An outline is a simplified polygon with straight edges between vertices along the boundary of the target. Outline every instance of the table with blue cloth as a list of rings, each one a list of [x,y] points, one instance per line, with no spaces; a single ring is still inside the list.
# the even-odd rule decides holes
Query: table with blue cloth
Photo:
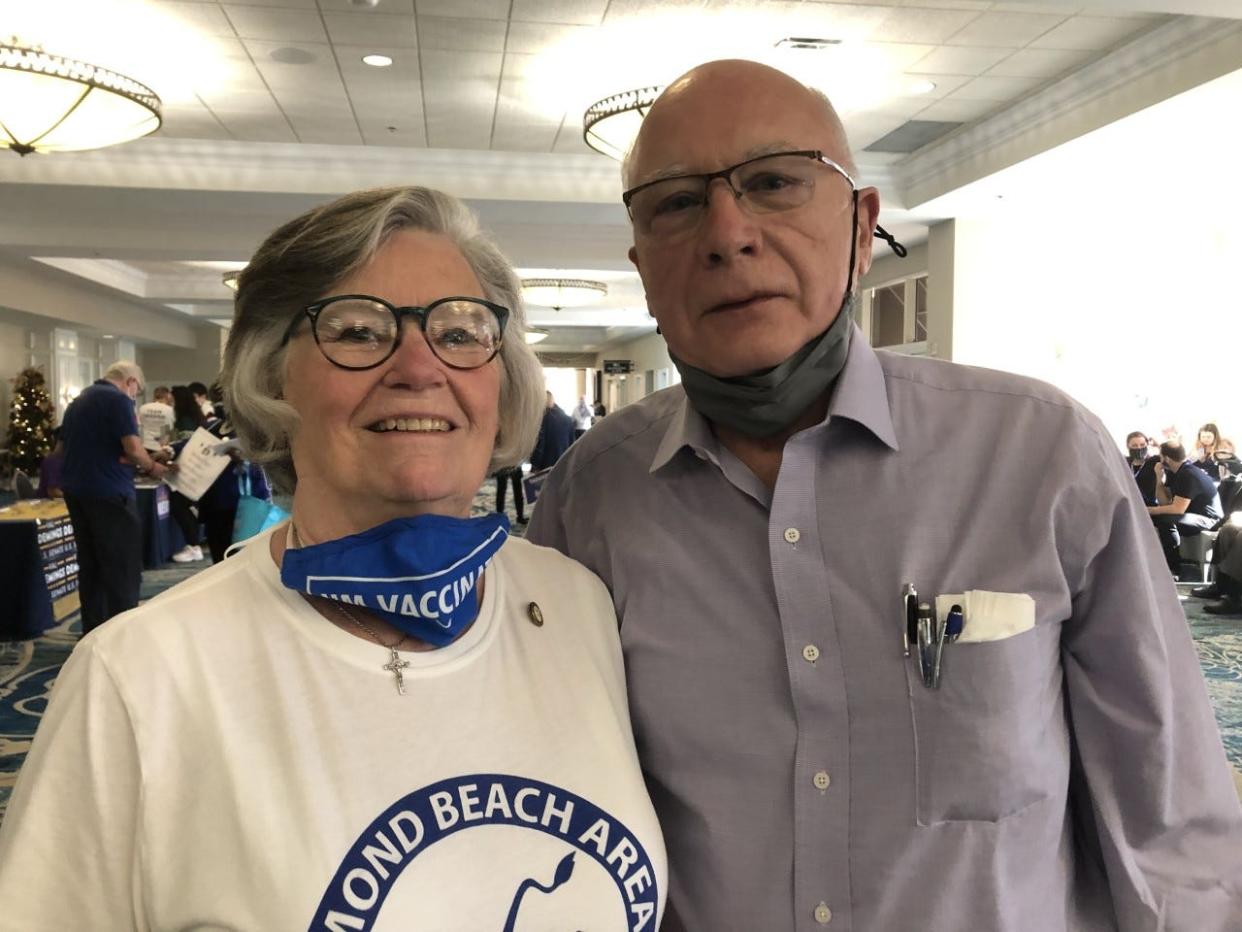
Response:
[[[173,555],[185,546],[184,537],[170,514],[169,489],[165,484],[142,481],[135,485],[137,504],[143,535],[143,569],[158,568],[168,563]]]
[[[67,508],[62,500],[31,499],[0,509],[0,617],[0,640],[17,640],[34,638],[63,621],[79,608],[77,551]]]

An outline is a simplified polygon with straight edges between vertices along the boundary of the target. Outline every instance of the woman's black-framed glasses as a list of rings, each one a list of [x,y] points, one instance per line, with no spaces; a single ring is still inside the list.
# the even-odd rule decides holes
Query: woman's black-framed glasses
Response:
[[[826,169],[842,176],[854,193],[858,190],[857,182],[842,166],[819,150],[796,150],[755,157],[716,172],[679,175],[656,179],[637,186],[623,193],[622,198],[637,231],[660,238],[679,235],[697,226],[706,208],[710,186],[717,179],[724,180],[738,200],[752,213],[780,212],[804,205],[812,198],[818,176]]]
[[[314,338],[322,354],[334,365],[348,370],[365,370],[379,366],[393,355],[401,343],[402,321],[406,316],[416,319],[435,357],[452,368],[467,370],[481,367],[493,359],[499,351],[510,312],[508,308],[479,298],[455,296],[441,298],[424,307],[397,307],[382,299],[368,295],[340,295],[326,298],[306,307],[303,312],[310,321]],[[284,336],[286,342],[302,317],[297,317]]]

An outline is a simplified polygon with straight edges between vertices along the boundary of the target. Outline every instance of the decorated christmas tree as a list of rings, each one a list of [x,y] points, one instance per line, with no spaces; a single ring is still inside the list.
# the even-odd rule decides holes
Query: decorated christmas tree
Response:
[[[23,471],[32,476],[37,474],[43,458],[51,451],[53,444],[51,433],[55,425],[55,410],[42,373],[38,368],[30,367],[20,372],[13,380],[14,390],[10,408],[10,420],[7,438],[7,446],[12,467]]]

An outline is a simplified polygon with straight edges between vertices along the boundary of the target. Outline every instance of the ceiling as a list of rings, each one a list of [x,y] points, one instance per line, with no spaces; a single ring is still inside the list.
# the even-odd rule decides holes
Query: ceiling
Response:
[[[231,311],[220,268],[241,266],[266,232],[287,218],[338,193],[377,184],[424,183],[464,196],[524,271],[606,280],[610,294],[598,308],[571,311],[531,308],[532,321],[553,331],[540,349],[596,351],[651,330],[640,285],[624,257],[629,241],[616,163],[584,147],[580,119],[587,105],[614,92],[666,82],[697,62],[723,56],[769,61],[829,93],[841,111],[865,181],[881,188],[885,227],[914,243],[944,214],[946,194],[1226,71],[1242,27],[1242,4],[1232,0],[1076,0],[1056,3],[977,0],[876,0],[852,3],[703,0],[249,0],[235,3],[176,0],[0,0],[0,21],[23,42],[118,70],[151,85],[164,99],[164,127],[153,137],[104,151],[19,158],[0,152],[0,251],[130,297],[158,313],[221,322]],[[912,153],[866,152],[868,146],[912,120],[963,124],[947,136]],[[792,51],[774,46],[790,35],[840,40],[825,51]],[[375,52],[393,58],[391,67],[371,68],[360,59]]]

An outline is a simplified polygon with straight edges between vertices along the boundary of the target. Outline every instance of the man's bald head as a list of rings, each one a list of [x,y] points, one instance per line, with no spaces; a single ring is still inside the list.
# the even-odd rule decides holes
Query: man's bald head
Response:
[[[743,121],[751,103],[759,112],[797,114],[809,122],[803,124],[819,142],[815,144],[857,178],[857,173],[843,125],[828,97],[821,91],[808,87],[780,70],[753,61],[732,59],[709,62],[692,69],[673,81],[653,104],[643,122],[638,135],[622,163],[622,175],[625,188],[629,188],[648,180],[643,174],[662,170],[663,166],[649,164],[656,154],[652,152],[669,134],[684,135],[692,132],[695,115],[707,118],[717,109],[735,110]],[[804,146],[806,142],[787,140],[795,149]]]

